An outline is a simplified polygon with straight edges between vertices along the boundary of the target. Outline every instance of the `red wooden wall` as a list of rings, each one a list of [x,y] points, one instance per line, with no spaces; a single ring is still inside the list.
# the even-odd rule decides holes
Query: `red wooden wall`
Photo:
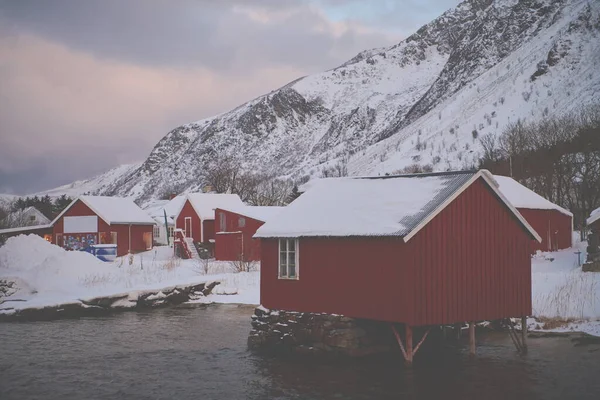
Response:
[[[96,234],[96,238],[99,243],[98,233],[104,233],[117,232],[117,256],[123,256],[129,252],[129,225],[109,225],[98,216],[98,232],[86,232],[90,234]],[[69,208],[66,212],[53,226],[53,243],[62,246],[62,243],[56,243],[56,234],[64,233],[64,217],[71,216],[92,216],[97,215],[79,199],[71,208]],[[131,225],[131,251],[135,252],[146,251],[146,246],[143,237],[145,232],[152,234],[152,225]]]
[[[531,237],[496,197],[483,181],[479,179],[406,244],[399,238],[305,238],[299,239],[299,253],[298,280],[278,280],[278,240],[263,238],[261,256],[261,303],[268,308],[310,312],[336,313],[353,317],[406,323],[412,325],[435,325],[531,315],[531,264],[530,255]]]
[[[264,222],[236,213],[224,210],[218,209],[215,212],[215,221],[217,233],[215,236],[215,256],[216,260],[229,261],[240,260],[243,248],[243,257],[245,260],[256,261],[260,260],[260,240],[252,238],[258,228],[264,224]],[[220,225],[221,215],[225,215],[225,221],[226,225],[224,231]],[[245,218],[245,226],[241,227],[239,225],[240,218]],[[226,234],[218,233],[220,232],[227,232]]]
[[[572,217],[566,215],[555,210],[525,209],[519,208],[518,210],[528,222],[536,231],[542,239],[542,243],[532,242],[532,253],[538,250],[547,251],[554,251],[568,248],[572,246]]]
[[[203,235],[204,237],[202,239],[203,243],[210,243],[210,240],[214,240],[215,238],[215,221],[213,220],[209,220],[205,219],[204,221],[203,219]]]
[[[600,220],[598,220],[591,224],[590,228],[592,231],[600,234]]]
[[[192,237],[195,242],[202,242],[201,229],[201,222],[199,217],[189,201],[187,199],[184,205],[176,220],[176,227],[179,229],[185,229],[185,217],[191,217],[192,229]]]

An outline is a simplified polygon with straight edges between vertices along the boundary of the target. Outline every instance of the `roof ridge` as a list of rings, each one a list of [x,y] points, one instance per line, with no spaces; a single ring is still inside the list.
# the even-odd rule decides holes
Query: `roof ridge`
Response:
[[[353,179],[382,179],[401,178],[424,177],[429,177],[446,176],[475,174],[479,171],[476,170],[462,170],[458,171],[447,171],[435,172],[421,173],[403,174],[376,176],[350,177]]]

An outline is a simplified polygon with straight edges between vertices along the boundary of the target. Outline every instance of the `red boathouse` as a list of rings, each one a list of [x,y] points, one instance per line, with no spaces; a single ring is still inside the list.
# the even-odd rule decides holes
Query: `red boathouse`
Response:
[[[80,196],[59,214],[52,223],[53,231],[53,238],[52,242],[68,250],[79,250],[93,244],[117,244],[117,256],[122,256],[127,254],[150,250],[153,244],[153,228],[155,221],[129,198],[98,196]]]
[[[238,260],[251,261],[260,261],[260,239],[253,239],[253,237],[259,227],[269,220],[275,217],[284,207],[245,206],[236,208],[226,209],[217,208],[215,211],[215,220],[217,224],[217,231],[215,237],[215,259],[221,261],[234,261]]]
[[[478,172],[454,172],[407,175],[371,178],[348,178],[330,179],[314,185],[273,219],[259,228],[255,236],[261,239],[261,304],[269,309],[330,314],[389,322],[395,330],[394,323],[403,323],[406,331],[406,360],[412,361],[412,327],[448,325],[469,321],[474,345],[474,322],[531,315],[531,241],[542,239],[498,189],[498,184],[489,172],[483,170]]]
[[[542,239],[541,243],[535,242],[532,243],[532,254],[538,250],[545,251],[555,251],[572,247],[573,218],[573,214],[567,210],[553,203],[511,178],[502,176],[494,176],[495,180],[499,183],[499,188],[506,198],[512,203],[528,222],[536,231]]]

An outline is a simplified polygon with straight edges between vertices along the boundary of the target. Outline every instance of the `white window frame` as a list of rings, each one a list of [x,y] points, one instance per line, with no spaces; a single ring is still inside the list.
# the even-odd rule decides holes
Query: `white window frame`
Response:
[[[299,280],[299,240],[292,238],[282,238],[278,240],[278,262],[277,269],[278,279],[295,280]],[[294,258],[295,264],[295,277],[289,277],[289,267],[288,263],[289,257],[289,246],[287,246],[287,242],[291,242],[289,241],[294,241],[295,247]],[[281,268],[282,264],[281,253],[281,247],[282,241],[286,241],[286,273],[285,277],[281,275]]]
[[[161,236],[161,229],[159,225],[154,225],[153,228],[153,235],[155,239],[160,238]]]

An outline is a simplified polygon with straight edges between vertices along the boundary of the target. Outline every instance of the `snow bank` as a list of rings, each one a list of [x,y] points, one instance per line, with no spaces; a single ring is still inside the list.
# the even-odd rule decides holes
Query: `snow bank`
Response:
[[[240,274],[233,274],[229,263],[211,261],[207,275],[201,262],[194,260],[183,260],[173,257],[172,249],[168,247],[158,247],[150,251],[134,255],[118,258],[112,263],[102,262],[90,254],[83,252],[67,251],[46,241],[35,235],[22,235],[8,239],[4,246],[0,247],[0,279],[15,283],[9,295],[0,299],[0,313],[26,308],[50,306],[74,302],[100,296],[111,296],[117,294],[149,290],[159,290],[166,287],[181,285],[188,285],[211,281],[218,281],[236,295],[214,295],[205,300],[213,302],[235,302],[258,304],[259,272]]]
[[[587,243],[576,241],[575,247],[555,252],[543,253],[539,252],[532,258],[532,291],[533,313],[535,317],[541,320],[566,321],[551,331],[575,330],[600,335],[600,273],[583,272],[579,265],[577,252],[581,252],[580,256],[582,263],[585,259]]]

